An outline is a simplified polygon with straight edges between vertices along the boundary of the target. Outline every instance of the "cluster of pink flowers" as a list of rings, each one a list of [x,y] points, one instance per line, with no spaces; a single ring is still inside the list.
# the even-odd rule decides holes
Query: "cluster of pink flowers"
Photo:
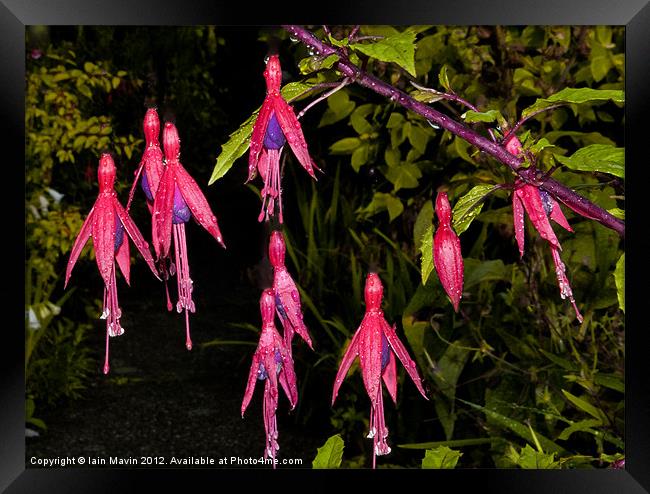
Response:
[[[107,320],[104,373],[109,373],[109,338],[123,334],[124,330],[120,324],[121,310],[118,305],[114,258],[129,285],[130,259],[128,240],[123,237],[125,231],[132,240],[157,278],[167,280],[169,276],[177,275],[179,299],[176,306],[178,312],[186,311],[186,346],[188,350],[192,348],[189,327],[188,311],[195,312],[195,306],[192,297],[193,284],[190,277],[184,224],[193,218],[209,232],[225,248],[215,216],[199,187],[180,162],[180,140],[175,125],[170,122],[166,123],[163,131],[164,159],[159,143],[160,124],[156,110],[152,108],[147,111],[144,120],[144,130],[146,146],[125,210],[117,199],[114,185],[116,170],[112,156],[107,153],[102,154],[98,168],[99,196],[87,217],[74,243],[68,263],[65,282],[67,286],[73,268],[87,240],[92,236],[97,264],[104,282],[104,306],[101,318]],[[128,213],[134,195],[135,187],[139,179],[152,215],[152,236],[158,270],[155,265],[149,246]],[[175,263],[169,260],[172,232],[174,243]],[[167,306],[170,311],[172,307],[167,290]]]

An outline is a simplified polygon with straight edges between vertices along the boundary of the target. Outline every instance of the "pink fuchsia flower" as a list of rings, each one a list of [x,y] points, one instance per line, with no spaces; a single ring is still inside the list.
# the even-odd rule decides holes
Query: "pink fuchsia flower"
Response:
[[[160,125],[159,119],[156,108],[149,108],[146,113],[144,118],[143,125],[146,147],[139,165],[135,173],[135,179],[129,195],[129,200],[127,204],[127,210],[129,209],[133,198],[136,186],[139,180],[142,189],[145,195],[150,212],[152,211],[155,195],[157,191],[161,176],[164,170],[163,163],[163,154],[159,143]]]
[[[275,296],[272,289],[265,289],[260,299],[260,308],[262,319],[262,327],[259,343],[253,357],[246,388],[241,408],[242,419],[252,398],[257,381],[265,381],[264,391],[263,414],[266,437],[265,458],[271,457],[275,459],[276,453],[279,449],[276,413],[278,402],[278,381],[290,402],[291,409],[295,408],[298,399],[295,373],[291,353],[276,328],[274,321],[276,307]]]
[[[383,399],[381,380],[383,380],[392,399],[396,404],[397,392],[396,354],[423,397],[428,399],[423,388],[415,363],[410,357],[406,349],[396,335],[395,326],[391,327],[385,319],[381,306],[383,295],[383,286],[377,273],[368,273],[364,293],[366,305],[365,316],[346,350],[335,380],[332,397],[332,406],[335,401],[341,384],[348,372],[355,358],[359,356],[360,366],[365,387],[371,402],[370,429],[368,437],[373,439],[373,468],[375,468],[376,456],[390,453],[391,449],[386,442],[389,432],[384,420]]]
[[[153,107],[148,109],[145,115],[143,123],[143,128],[145,139],[145,150],[139,165],[135,173],[135,178],[131,188],[126,208],[127,212],[129,211],[134,195],[137,184],[139,183],[145,195],[147,206],[150,212],[153,212],[153,203],[164,168],[163,161],[163,153],[159,144],[160,122],[156,108]],[[161,274],[164,280],[167,304],[167,308],[170,312],[172,308],[168,287],[168,278],[175,273],[175,266],[169,259],[160,259],[158,263]]]
[[[195,306],[192,299],[193,283],[190,276],[187,252],[185,224],[192,217],[212,235],[222,247],[225,247],[216,217],[194,179],[189,174],[180,162],[180,141],[177,130],[173,123],[166,122],[163,133],[163,143],[165,155],[165,166],[154,199],[152,217],[152,229],[154,248],[159,260],[169,257],[173,233],[178,292],[179,299],[176,308],[179,313],[185,309],[186,329],[186,346],[189,351],[192,347],[189,328],[189,312],[195,312]]]
[[[284,238],[281,232],[276,230],[272,232],[269,244],[269,258],[272,265],[274,273],[273,290],[275,298],[277,312],[284,329],[284,334],[285,344],[291,353],[291,344],[294,333],[298,333],[307,343],[313,350],[312,342],[307,328],[304,323],[299,292],[291,276],[288,272],[285,265],[285,252],[286,248]]]
[[[263,203],[258,222],[275,215],[276,200],[279,211],[279,222],[283,224],[280,166],[280,158],[283,147],[288,142],[296,157],[305,170],[316,180],[314,168],[318,169],[309,154],[306,142],[299,122],[291,106],[285,101],[280,92],[282,79],[282,72],[278,56],[272,54],[268,59],[264,73],[267,88],[265,98],[254,125],[250,141],[248,181],[254,179],[258,170],[264,182],[264,186],[261,192]]]
[[[560,256],[561,246],[550,223],[549,218],[570,232],[573,231],[556,200],[546,192],[534,185],[518,180],[515,183],[515,189],[512,196],[513,206],[513,221],[516,239],[520,254],[523,258],[525,242],[524,210],[526,211],[533,225],[541,237],[549,243],[555,267],[555,272],[562,300],[568,298],[574,308],[578,321],[582,322],[583,318],[576,304],[566,272],[566,267]],[[507,142],[506,149],[515,154],[521,151],[521,142],[514,136]]]
[[[93,207],[84,222],[72,248],[66,271],[65,287],[69,280],[74,266],[87,240],[92,236],[96,262],[105,285],[102,319],[106,319],[106,345],[104,369],[106,375],[109,371],[109,338],[123,334],[124,330],[120,323],[121,312],[117,296],[115,259],[128,285],[130,282],[130,256],[128,238],[124,237],[124,232],[130,237],[156,277],[160,279],[156,272],[149,246],[128,214],[118,201],[114,189],[116,170],[111,154],[105,153],[101,155],[98,169],[99,195]]]
[[[451,226],[452,216],[452,210],[446,192],[439,192],[436,198],[435,208],[439,223],[433,239],[433,258],[436,271],[443,287],[449,297],[456,312],[457,312],[463,289],[464,271],[464,266],[459,238]]]

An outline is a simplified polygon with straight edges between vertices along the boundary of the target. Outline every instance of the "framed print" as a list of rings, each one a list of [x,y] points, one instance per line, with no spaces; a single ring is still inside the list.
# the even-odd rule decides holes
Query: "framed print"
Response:
[[[24,254],[25,340],[14,324],[6,324],[1,374],[3,397],[0,485],[9,492],[111,490],[199,479],[212,483],[225,474],[235,482],[295,482],[295,475],[320,482],[416,476],[418,484],[500,492],[649,492],[650,388],[642,370],[647,339],[642,312],[646,271],[644,118],[650,108],[646,85],[650,8],[646,2],[527,2],[465,0],[444,5],[360,2],[353,5],[294,7],[274,5],[261,10],[219,2],[111,4],[4,0],[0,8],[4,148],[8,220],[15,205],[23,205],[25,237],[7,228],[6,295],[18,298],[11,262]]]

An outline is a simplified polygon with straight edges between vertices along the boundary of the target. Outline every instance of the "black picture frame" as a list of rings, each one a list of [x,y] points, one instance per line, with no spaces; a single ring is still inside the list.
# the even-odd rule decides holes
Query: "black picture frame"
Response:
[[[24,202],[17,184],[25,182],[19,163],[24,162],[25,25],[188,25],[192,24],[255,25],[326,22],[331,23],[417,24],[510,25],[538,24],[593,25],[626,25],[626,159],[629,164],[626,197],[633,202],[627,209],[626,221],[632,226],[626,230],[627,284],[626,341],[626,470],[526,471],[517,470],[391,471],[265,471],[185,470],[99,470],[70,468],[48,469],[25,469],[24,379],[22,311],[11,269],[11,261],[25,255],[24,240],[13,228],[5,231],[4,286],[4,313],[14,316],[1,325],[0,370],[1,409],[0,414],[0,488],[9,492],[95,492],[152,490],[161,486],[174,487],[174,481],[207,483],[212,489],[226,476],[242,479],[277,483],[286,482],[306,489],[363,475],[363,481],[406,477],[429,489],[443,490],[443,484],[457,492],[472,488],[485,492],[630,493],[650,492],[650,379],[643,363],[648,345],[648,333],[642,308],[647,291],[649,242],[642,229],[647,225],[645,200],[649,162],[644,117],[650,114],[650,84],[645,82],[650,74],[650,5],[647,0],[628,0],[617,2],[606,0],[482,0],[457,0],[444,3],[421,0],[406,3],[379,1],[311,4],[307,13],[305,5],[271,4],[261,9],[242,2],[151,0],[129,1],[69,0],[52,2],[47,0],[0,0],[0,7],[0,142],[1,170],[9,175],[4,181],[5,225],[13,212],[14,199],[19,212]],[[309,484],[302,484],[295,475],[306,476]]]

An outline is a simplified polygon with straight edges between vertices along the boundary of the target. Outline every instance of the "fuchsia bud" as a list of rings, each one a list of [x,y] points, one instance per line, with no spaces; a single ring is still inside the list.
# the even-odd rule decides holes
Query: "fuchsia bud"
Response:
[[[456,312],[462,295],[463,286],[464,268],[460,240],[451,226],[452,212],[446,192],[441,192],[437,194],[435,209],[439,220],[439,224],[433,239],[433,251],[434,265],[442,286],[449,297]]]
[[[271,264],[274,268],[283,267],[285,263],[285,252],[286,248],[283,236],[281,232],[276,230],[272,232],[270,241],[269,246],[269,256]]]
[[[383,297],[383,286],[379,277],[376,273],[372,272],[367,275],[366,284],[364,290],[364,297],[366,305],[366,310],[376,310],[381,309],[381,305]]]
[[[112,156],[108,153],[103,153],[101,156],[98,169],[98,175],[99,189],[100,193],[107,192],[113,192],[116,173],[115,165]]]
[[[145,138],[147,145],[157,144],[159,136],[160,130],[160,124],[156,109],[154,108],[149,108],[146,113],[144,119],[143,126]]]

